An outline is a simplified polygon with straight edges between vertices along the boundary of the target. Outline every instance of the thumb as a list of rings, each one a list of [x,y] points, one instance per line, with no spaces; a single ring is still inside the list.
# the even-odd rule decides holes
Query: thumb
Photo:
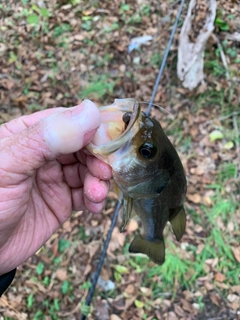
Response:
[[[75,107],[59,111],[37,122],[33,125],[16,134],[0,140],[0,166],[3,171],[18,173],[31,174],[33,170],[37,169],[43,165],[48,160],[55,160],[59,155],[72,153],[78,151],[90,142],[101,122],[101,117],[98,108],[90,100],[85,100],[79,105]]]
[[[55,154],[69,154],[77,151],[84,147],[88,143],[94,135],[97,129],[101,123],[101,118],[100,113],[97,107],[89,100],[84,100],[80,105],[50,116],[46,118],[43,122],[43,132],[46,143],[50,150]]]

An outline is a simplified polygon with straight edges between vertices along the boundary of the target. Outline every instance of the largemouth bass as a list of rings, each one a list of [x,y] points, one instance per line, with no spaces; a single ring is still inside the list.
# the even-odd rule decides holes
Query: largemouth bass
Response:
[[[158,264],[162,264],[165,259],[165,248],[163,234],[164,228],[169,220],[173,231],[178,241],[180,240],[185,230],[186,222],[186,217],[183,205],[186,193],[187,185],[183,167],[175,148],[167,137],[158,121],[151,118],[141,111],[138,102],[134,99],[116,99],[113,105],[99,108],[102,115],[103,123],[93,140],[86,148],[97,157],[106,162],[112,167],[113,178],[119,188],[123,194],[123,218],[120,231],[123,232],[130,218],[136,215],[140,218],[143,228],[143,233],[136,236],[130,245],[129,252],[146,254],[152,261]],[[101,144],[100,140],[106,143]]]

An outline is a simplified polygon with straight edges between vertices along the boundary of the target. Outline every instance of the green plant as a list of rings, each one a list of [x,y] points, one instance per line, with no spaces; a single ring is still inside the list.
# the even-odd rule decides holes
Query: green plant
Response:
[[[221,18],[220,17],[216,17],[215,22],[214,21],[215,26],[220,27],[218,28],[222,31],[229,31],[230,27],[229,27],[228,23]]]
[[[41,262],[39,262],[36,267],[36,272],[39,276],[40,275],[44,272],[44,264]]]
[[[54,28],[54,35],[56,38],[60,36],[66,32],[70,32],[72,30],[72,26],[71,28],[70,24],[67,23],[63,23],[55,27]]]
[[[33,293],[32,293],[28,296],[27,301],[27,308],[30,309],[31,309],[33,305],[35,300],[34,297]]]
[[[64,239],[60,239],[58,243],[58,250],[61,254],[62,253],[67,249],[69,248],[70,244],[71,243],[67,240],[63,238]]]
[[[100,75],[102,76],[97,76],[91,79],[91,82],[89,82],[85,89],[81,90],[80,95],[79,93],[80,98],[84,99],[87,98],[97,99],[107,94],[111,95],[113,91],[114,85],[115,87],[115,82],[106,75]]]

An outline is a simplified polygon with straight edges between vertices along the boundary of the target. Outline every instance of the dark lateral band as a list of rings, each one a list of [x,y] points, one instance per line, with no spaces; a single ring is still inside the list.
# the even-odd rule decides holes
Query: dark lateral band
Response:
[[[16,271],[16,269],[13,270],[5,274],[0,276],[0,298],[1,296],[4,292],[5,292],[12,282],[14,278]]]

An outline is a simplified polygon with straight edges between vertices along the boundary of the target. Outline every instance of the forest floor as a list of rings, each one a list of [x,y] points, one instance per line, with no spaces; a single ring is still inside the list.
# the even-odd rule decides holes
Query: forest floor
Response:
[[[240,41],[229,40],[229,34],[240,33],[240,4],[238,0],[219,0],[214,32],[207,44],[204,64],[205,82],[192,92],[184,88],[177,77],[177,55],[179,34],[187,12],[189,1],[185,4],[163,76],[154,102],[170,111],[174,118],[168,119],[153,107],[152,115],[160,119],[162,126],[179,153],[187,175],[188,191],[186,203],[187,221],[186,231],[181,241],[176,241],[169,227],[165,229],[166,249],[166,262],[161,266],[157,266],[144,256],[128,254],[128,247],[134,235],[142,229],[139,221],[131,220],[124,235],[119,232],[120,217],[114,230],[90,311],[84,304],[92,276],[96,269],[117,200],[114,192],[110,192],[105,210],[99,216],[84,212],[76,212],[35,256],[19,267],[14,282],[0,301],[0,319],[8,320],[43,319],[80,319],[81,312],[89,312],[88,319],[105,320],[178,320],[240,320],[240,178],[239,174],[240,152]],[[0,5],[0,124],[19,116],[52,107],[72,107],[85,98],[91,99],[99,105],[111,104],[115,98],[133,97],[141,101],[149,101],[162,59],[178,9],[179,1],[113,0],[96,1],[68,0],[26,0],[16,1],[10,0]],[[128,53],[128,47],[132,38],[144,35],[153,36],[153,40]],[[220,42],[228,67],[222,63]]]

